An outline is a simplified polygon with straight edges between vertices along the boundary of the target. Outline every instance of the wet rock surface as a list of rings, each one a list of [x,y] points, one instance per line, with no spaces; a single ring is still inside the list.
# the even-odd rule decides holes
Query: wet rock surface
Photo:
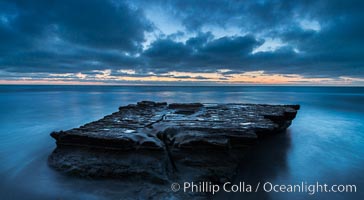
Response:
[[[141,190],[148,197],[159,199],[183,199],[188,197],[205,198],[210,194],[204,193],[194,193],[172,192],[170,186],[173,181],[177,183],[207,181],[215,183],[222,183],[232,179],[241,160],[249,148],[262,138],[281,132],[288,128],[296,115],[300,105],[227,104],[207,104],[195,103],[183,104],[179,103],[169,104],[162,102],[143,101],[131,105],[120,107],[118,111],[101,119],[67,131],[52,132],[51,136],[56,140],[57,147],[49,157],[48,162],[50,166],[64,173],[81,177],[102,178],[116,178],[128,185],[129,197],[139,198]]]

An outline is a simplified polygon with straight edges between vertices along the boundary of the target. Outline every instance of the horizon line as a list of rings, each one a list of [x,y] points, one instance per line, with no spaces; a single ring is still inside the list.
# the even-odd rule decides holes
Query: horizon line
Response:
[[[344,85],[324,84],[311,84],[313,85],[305,84],[213,84],[209,85],[205,84],[201,85],[184,85],[174,84],[170,85],[156,84],[52,84],[32,83],[0,83],[0,86],[110,86],[131,87],[136,87],[134,86],[141,87],[145,86],[152,87],[245,87],[243,86],[250,87],[364,87],[364,85]]]

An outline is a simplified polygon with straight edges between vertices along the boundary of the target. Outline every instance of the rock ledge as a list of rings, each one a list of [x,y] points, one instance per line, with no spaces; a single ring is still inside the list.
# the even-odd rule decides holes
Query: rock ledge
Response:
[[[173,182],[209,181],[219,183],[229,180],[233,177],[240,160],[248,148],[263,137],[282,132],[289,127],[297,112],[299,105],[230,104],[173,103],[169,104],[162,102],[142,101],[135,104],[120,107],[118,111],[101,119],[67,131],[52,132],[51,136],[56,140],[57,147],[49,157],[48,162],[51,167],[66,173],[83,177],[106,178],[116,178],[121,179],[131,185],[132,190],[139,190],[154,188],[155,195],[150,196],[157,198],[184,198],[189,195],[197,196],[197,194],[183,194],[171,193],[169,184]],[[133,187],[141,181],[149,183]]]

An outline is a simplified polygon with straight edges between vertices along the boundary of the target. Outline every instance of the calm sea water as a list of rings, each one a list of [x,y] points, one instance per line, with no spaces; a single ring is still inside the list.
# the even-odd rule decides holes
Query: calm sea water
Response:
[[[229,103],[234,102],[251,103],[290,104],[301,104],[301,109],[293,123],[286,133],[262,142],[255,148],[252,154],[245,159],[236,180],[251,183],[258,181],[269,181],[276,184],[295,184],[305,181],[309,183],[344,184],[357,184],[357,193],[330,193],[310,195],[303,193],[294,194],[295,199],[317,198],[330,199],[363,199],[364,185],[364,88],[351,87],[141,87],[81,86],[0,86],[0,199],[122,199],[119,192],[124,189],[117,181],[101,180],[86,180],[68,177],[59,174],[47,166],[47,157],[55,147],[54,140],[50,138],[49,133],[56,130],[72,128],[97,119],[117,110],[118,106],[145,100],[176,102],[194,102]],[[217,194],[216,199],[230,198],[235,199],[247,198],[276,199],[292,199],[292,194],[284,193],[264,193],[251,193]]]

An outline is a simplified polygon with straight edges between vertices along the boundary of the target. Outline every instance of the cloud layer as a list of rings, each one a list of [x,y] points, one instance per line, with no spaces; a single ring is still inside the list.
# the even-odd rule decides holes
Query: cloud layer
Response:
[[[111,82],[168,81],[216,82],[259,83],[270,82],[258,77],[285,77],[288,82],[296,83],[320,81],[324,83],[344,83],[363,84],[364,75],[364,1],[289,1],[222,1],[108,1],[94,0],[38,1],[6,0],[0,2],[0,80],[6,81],[23,80],[44,80]]]

